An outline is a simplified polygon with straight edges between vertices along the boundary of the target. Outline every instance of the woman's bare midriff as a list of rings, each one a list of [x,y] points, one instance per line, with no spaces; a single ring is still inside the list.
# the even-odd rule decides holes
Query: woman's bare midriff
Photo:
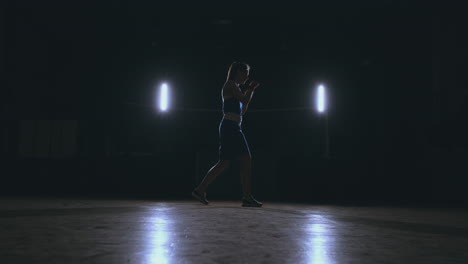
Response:
[[[239,115],[235,113],[229,112],[228,112],[224,114],[223,118],[229,120],[235,121],[236,122],[240,125],[242,121],[242,117]]]

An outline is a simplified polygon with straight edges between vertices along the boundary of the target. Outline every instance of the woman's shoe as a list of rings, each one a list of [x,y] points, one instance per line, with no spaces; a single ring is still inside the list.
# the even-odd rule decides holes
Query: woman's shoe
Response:
[[[195,190],[192,191],[192,196],[202,203],[206,205],[208,205],[209,201],[206,198],[206,192],[205,192],[202,194],[199,193]]]
[[[244,196],[242,199],[242,207],[261,207],[263,204],[255,199],[254,198],[252,195],[247,195],[249,196]]]

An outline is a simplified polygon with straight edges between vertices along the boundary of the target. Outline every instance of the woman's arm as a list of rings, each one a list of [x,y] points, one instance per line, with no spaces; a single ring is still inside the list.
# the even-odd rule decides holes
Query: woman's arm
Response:
[[[257,81],[253,80],[248,84],[244,84],[245,87],[247,87],[246,91],[244,92],[244,96],[248,98],[249,98],[247,103],[242,105],[242,115],[244,115],[248,108],[248,106],[252,98],[254,92],[256,88],[260,85]]]
[[[250,93],[248,89],[245,93],[242,93],[239,87],[232,81],[228,81],[225,86],[225,89],[227,89],[228,94],[231,95],[239,100],[243,104],[248,104],[250,101],[252,96],[251,91]]]
[[[242,115],[244,115],[248,108],[248,106],[252,98],[254,93],[252,89],[248,89],[244,94],[244,96],[248,97],[249,98],[248,102],[242,105]]]

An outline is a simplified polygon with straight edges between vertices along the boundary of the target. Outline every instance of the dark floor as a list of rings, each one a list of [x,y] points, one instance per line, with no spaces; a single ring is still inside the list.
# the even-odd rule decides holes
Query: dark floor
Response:
[[[303,263],[468,263],[468,210],[454,208],[351,206],[300,204],[265,203],[263,208],[242,208],[237,201],[212,201],[208,207],[193,201],[107,200],[65,199],[2,198],[0,202],[0,263],[58,263],[62,264],[79,263]]]

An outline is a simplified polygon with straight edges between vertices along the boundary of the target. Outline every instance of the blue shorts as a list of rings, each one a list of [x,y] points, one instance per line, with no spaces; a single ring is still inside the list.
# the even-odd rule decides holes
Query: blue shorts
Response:
[[[244,134],[241,129],[241,126],[237,122],[230,120],[222,119],[219,126],[219,160],[230,160],[238,158],[246,154],[250,156],[250,150]]]

